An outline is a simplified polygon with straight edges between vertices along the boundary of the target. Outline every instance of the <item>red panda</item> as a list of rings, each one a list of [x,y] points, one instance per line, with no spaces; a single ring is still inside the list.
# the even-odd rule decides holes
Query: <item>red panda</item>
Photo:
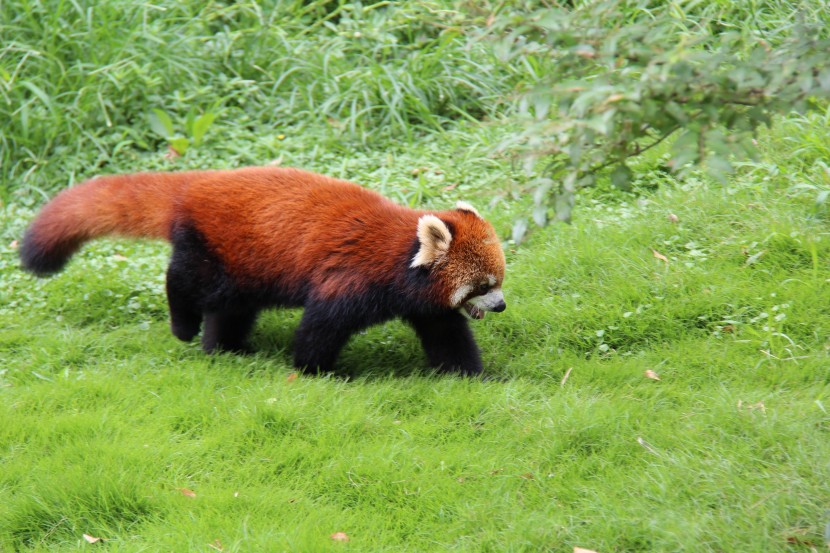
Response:
[[[98,177],[61,192],[41,210],[26,232],[19,250],[23,267],[41,277],[60,271],[84,242],[107,235],[167,239],[173,248],[165,280],[173,335],[188,342],[201,331],[204,351],[245,349],[247,337],[260,310],[271,307],[304,307],[304,312],[294,339],[294,362],[296,367],[330,372],[342,347],[355,331],[398,317],[413,326],[432,366],[465,374],[481,373],[481,357],[466,319],[482,319],[487,311],[502,312],[506,306],[501,288],[506,260],[494,229],[471,205],[461,202],[452,210],[433,212],[406,208],[356,184],[296,169],[251,167],[236,170],[133,174]]]

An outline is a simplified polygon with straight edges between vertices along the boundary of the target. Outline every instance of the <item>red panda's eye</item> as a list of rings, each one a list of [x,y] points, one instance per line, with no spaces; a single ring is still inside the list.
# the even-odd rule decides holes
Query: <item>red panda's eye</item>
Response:
[[[487,292],[488,290],[489,292],[490,287],[489,283],[483,283],[478,286],[478,292],[482,294]]]

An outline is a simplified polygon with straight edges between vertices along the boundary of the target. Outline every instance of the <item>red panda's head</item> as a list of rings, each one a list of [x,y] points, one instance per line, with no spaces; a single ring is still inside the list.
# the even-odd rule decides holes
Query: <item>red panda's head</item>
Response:
[[[419,218],[417,233],[420,248],[411,263],[411,267],[423,267],[429,269],[438,289],[437,293],[441,303],[453,309],[458,309],[470,318],[482,319],[487,311],[502,312],[506,307],[501,287],[505,270],[505,257],[499,240],[492,225],[482,218],[475,208],[464,202],[458,202],[455,210],[423,215]]]

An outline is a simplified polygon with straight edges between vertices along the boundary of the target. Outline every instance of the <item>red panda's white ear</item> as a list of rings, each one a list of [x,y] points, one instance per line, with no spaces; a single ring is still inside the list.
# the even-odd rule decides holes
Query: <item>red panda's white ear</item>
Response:
[[[437,261],[447,253],[452,240],[452,236],[449,229],[445,223],[435,215],[428,214],[420,217],[418,221],[417,234],[420,246],[418,251],[411,263],[412,268],[431,265]]]
[[[480,218],[482,218],[479,212],[470,204],[466,202],[462,201],[458,201],[456,204],[456,209],[458,210],[470,212]]]

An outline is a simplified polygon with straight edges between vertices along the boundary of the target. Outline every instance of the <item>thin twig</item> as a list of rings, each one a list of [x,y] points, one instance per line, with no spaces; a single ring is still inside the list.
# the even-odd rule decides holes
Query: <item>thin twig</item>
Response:
[[[681,127],[677,125],[661,137],[642,149],[640,149],[636,152],[629,153],[622,157],[615,158],[612,160],[608,161],[588,170],[585,174],[594,174],[609,166],[619,163],[626,159],[639,155],[651,149],[661,143],[677,131]]]

